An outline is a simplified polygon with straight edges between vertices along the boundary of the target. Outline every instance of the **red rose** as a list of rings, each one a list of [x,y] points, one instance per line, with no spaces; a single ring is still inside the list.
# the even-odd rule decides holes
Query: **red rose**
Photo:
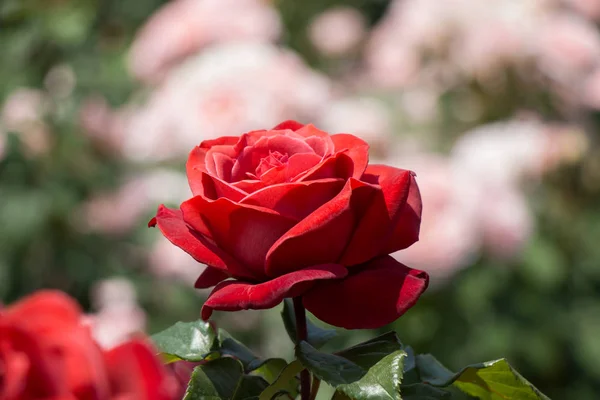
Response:
[[[270,130],[253,131],[238,137],[224,137],[203,142],[191,152],[187,164],[187,175],[194,197],[182,203],[179,210],[160,207],[150,226],[156,225],[169,240],[208,266],[196,283],[197,288],[216,286],[203,306],[202,317],[207,320],[214,310],[232,311],[244,309],[263,309],[273,307],[287,297],[302,296],[305,307],[324,322],[347,328],[374,328],[392,322],[414,304],[428,284],[428,274],[409,268],[392,259],[388,254],[407,247],[418,240],[421,215],[421,200],[413,172],[382,165],[368,165],[368,144],[351,134],[330,135],[311,126],[287,121]]]
[[[77,304],[62,292],[42,291],[0,311],[0,398],[4,400],[65,399],[96,399],[165,400],[173,398],[174,383],[147,343],[141,340],[133,340],[104,353],[94,341],[89,330],[81,321],[81,312]]]

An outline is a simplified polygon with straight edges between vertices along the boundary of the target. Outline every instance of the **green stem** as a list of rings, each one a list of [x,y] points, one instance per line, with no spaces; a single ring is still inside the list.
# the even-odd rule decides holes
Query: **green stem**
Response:
[[[303,305],[301,297],[296,297],[293,299],[294,307],[294,311],[296,322],[296,328],[297,340],[298,344],[301,340],[307,341],[307,327],[305,309]],[[300,374],[301,400],[310,400],[311,391],[310,372],[305,368]]]

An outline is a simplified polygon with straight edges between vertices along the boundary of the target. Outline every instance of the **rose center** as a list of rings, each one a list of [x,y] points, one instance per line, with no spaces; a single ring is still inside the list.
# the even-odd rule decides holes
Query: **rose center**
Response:
[[[269,154],[261,159],[255,171],[256,176],[260,177],[262,175],[267,171],[275,167],[283,165],[288,161],[289,157],[287,153],[283,154],[278,151],[273,151],[269,150]]]

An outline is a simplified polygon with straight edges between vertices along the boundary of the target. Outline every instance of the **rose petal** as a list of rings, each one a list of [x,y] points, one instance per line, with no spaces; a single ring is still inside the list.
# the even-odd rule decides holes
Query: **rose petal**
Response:
[[[389,207],[394,204],[392,196],[386,197],[389,210],[394,212],[390,214],[394,228],[390,238],[385,245],[381,254],[389,254],[408,247],[418,241],[420,229],[422,210],[422,203],[419,189],[416,182],[414,173],[409,171],[410,175],[409,182],[408,194],[405,202],[397,202],[398,207]],[[380,181],[384,195],[391,192],[390,187],[395,184],[395,179],[389,179],[393,175],[385,176],[382,173]]]
[[[190,152],[186,165],[186,171],[190,187],[195,196],[196,186],[200,181],[202,171],[203,172],[207,172],[206,159],[207,152],[214,146],[233,146],[239,141],[239,137],[222,137],[217,139],[204,141]]]
[[[15,322],[21,326],[33,331],[41,329],[44,330],[52,329],[65,330],[79,326],[81,315],[81,309],[75,301],[63,292],[52,290],[41,290],[13,304],[2,311],[2,319]]]
[[[348,134],[336,134],[330,136],[334,144],[336,153],[342,151],[343,151],[352,159],[354,166],[352,177],[359,179],[363,174],[368,164],[369,156],[369,145],[361,139],[355,136]]]
[[[298,175],[310,169],[322,161],[322,157],[314,153],[298,153],[300,154],[295,154],[290,157],[286,164],[282,165],[283,166],[273,168],[262,175],[260,179],[262,181],[267,185],[271,185],[293,181]]]
[[[327,132],[320,130],[317,128],[312,124],[308,124],[306,125],[305,125],[301,128],[297,130],[296,131],[297,134],[303,137],[307,138],[313,136],[315,136],[325,138],[330,138],[330,136]]]
[[[274,210],[283,215],[298,221],[303,219],[318,208],[332,199],[340,192],[344,185],[344,180],[340,179],[326,179],[318,181],[287,183],[274,185],[266,187],[255,192],[242,199],[240,203],[258,206]]]
[[[247,193],[252,193],[263,188],[267,186],[262,180],[257,180],[245,179],[247,180],[242,180],[237,182],[231,183],[232,186]]]
[[[61,376],[63,371],[57,371],[56,366],[57,358],[47,353],[47,349],[43,348],[41,342],[34,332],[23,329],[17,323],[6,321],[3,316],[3,321],[0,322],[0,336],[5,344],[10,345],[0,347],[0,358],[3,368],[2,383],[0,392],[3,399],[40,398],[50,398],[68,391],[66,378]],[[20,319],[27,319],[28,314],[20,315]],[[35,386],[27,385],[28,381],[35,382]]]
[[[288,129],[294,131],[296,131],[303,127],[304,125],[296,121],[292,120],[287,120],[275,126],[272,130],[283,130]]]
[[[309,170],[305,173],[299,175],[293,180],[298,181],[307,181],[331,178],[340,178],[345,180],[353,176],[355,169],[353,160],[344,152],[339,152],[326,159],[322,162]]]
[[[258,280],[266,278],[264,267],[265,257],[272,244],[295,224],[295,221],[281,215],[272,210],[260,207],[236,203],[224,198],[213,200],[206,199],[201,196],[197,196],[181,204],[184,220],[203,235],[209,234],[218,247],[222,249],[242,264],[246,270]]]
[[[328,324],[349,329],[373,329],[381,327],[394,321],[415,304],[419,297],[428,286],[428,276],[425,272],[409,268],[398,262],[390,256],[383,256],[361,266],[360,270],[339,281],[321,282],[303,295],[304,306],[317,317]]]
[[[356,229],[348,247],[340,262],[344,265],[349,266],[363,263],[379,255],[390,254],[382,251],[389,241],[405,240],[397,237],[396,226],[400,226],[410,231],[410,225],[405,225],[403,221],[399,220],[399,210],[404,209],[411,185],[412,174],[408,171],[386,166],[369,166],[362,180],[380,185],[381,189],[366,203],[365,212]],[[408,237],[404,233],[403,238]]]
[[[222,282],[215,287],[202,307],[202,319],[208,320],[214,310],[231,311],[250,309],[267,309],[275,306],[281,302],[284,298],[300,296],[314,285],[316,281],[342,278],[347,275],[347,271],[343,266],[335,264],[326,264],[311,267],[284,275],[260,284],[254,284],[236,281],[230,281]]]
[[[324,137],[312,136],[305,139],[305,142],[312,147],[315,153],[323,157],[330,155],[334,153],[334,146],[333,142],[330,137]]]
[[[248,146],[243,149],[233,165],[231,179],[233,181],[237,181],[245,179],[248,173],[254,174],[261,159],[266,157],[273,152],[278,152],[281,154],[286,154],[291,157],[292,155],[302,153],[314,153],[314,150],[300,138],[296,138],[285,135],[276,135],[272,136],[263,136],[252,146]]]
[[[230,278],[229,274],[219,269],[210,267],[206,267],[200,275],[196,281],[194,287],[198,289],[202,289],[212,287],[224,280]]]
[[[203,172],[200,175],[200,184],[196,186],[196,195],[200,195],[213,200],[223,197],[227,198],[233,201],[239,201],[249,194],[225,182],[218,178]]]
[[[131,398],[153,400],[169,400],[173,398],[177,389],[175,380],[167,374],[166,370],[155,355],[156,351],[142,340],[136,339],[123,344],[109,351],[105,355],[106,364],[113,390],[112,398]]]
[[[196,260],[200,262],[238,276],[252,277],[247,272],[232,259],[213,246],[204,238],[190,230],[184,221],[181,210],[173,210],[161,205],[158,209],[155,219],[156,224],[163,234],[170,242],[184,250]]]
[[[282,275],[307,266],[328,263],[337,263],[347,246],[357,221],[357,213],[365,207],[363,200],[369,197],[367,192],[374,192],[376,189],[367,184],[351,179],[346,184],[337,196],[317,209],[284,234],[273,246],[269,251],[266,257],[266,270],[268,275],[272,277]]]

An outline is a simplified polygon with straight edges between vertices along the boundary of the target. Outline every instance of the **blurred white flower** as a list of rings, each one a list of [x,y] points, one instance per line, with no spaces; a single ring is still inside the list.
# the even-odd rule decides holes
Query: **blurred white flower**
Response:
[[[99,282],[92,291],[92,301],[97,312],[87,316],[86,320],[90,327],[95,340],[105,349],[109,349],[129,340],[131,336],[144,331],[146,324],[146,316],[144,310],[138,305],[135,289],[128,280],[121,278],[115,278]]]
[[[339,56],[347,54],[358,47],[366,32],[366,22],[364,17],[361,12],[354,8],[345,6],[340,6],[331,8],[316,16],[311,22],[308,28],[308,35],[314,47],[321,53],[327,56]]]
[[[278,13],[268,2],[260,0],[175,0],[166,4],[154,14],[139,32],[130,50],[129,63],[132,74],[140,79],[155,83],[164,76],[167,70],[183,58],[195,53],[202,48],[210,44],[235,41],[247,41],[270,42],[276,40],[280,34],[281,26]]]
[[[330,83],[325,77],[308,68],[296,54],[269,44],[253,43],[237,43],[213,47],[190,59],[172,72],[161,87],[154,92],[146,105],[128,114],[120,125],[123,153],[127,158],[140,161],[157,160],[168,158],[185,157],[191,149],[203,140],[228,135],[236,135],[251,130],[269,128],[286,119],[313,120],[324,108],[330,98]]]

